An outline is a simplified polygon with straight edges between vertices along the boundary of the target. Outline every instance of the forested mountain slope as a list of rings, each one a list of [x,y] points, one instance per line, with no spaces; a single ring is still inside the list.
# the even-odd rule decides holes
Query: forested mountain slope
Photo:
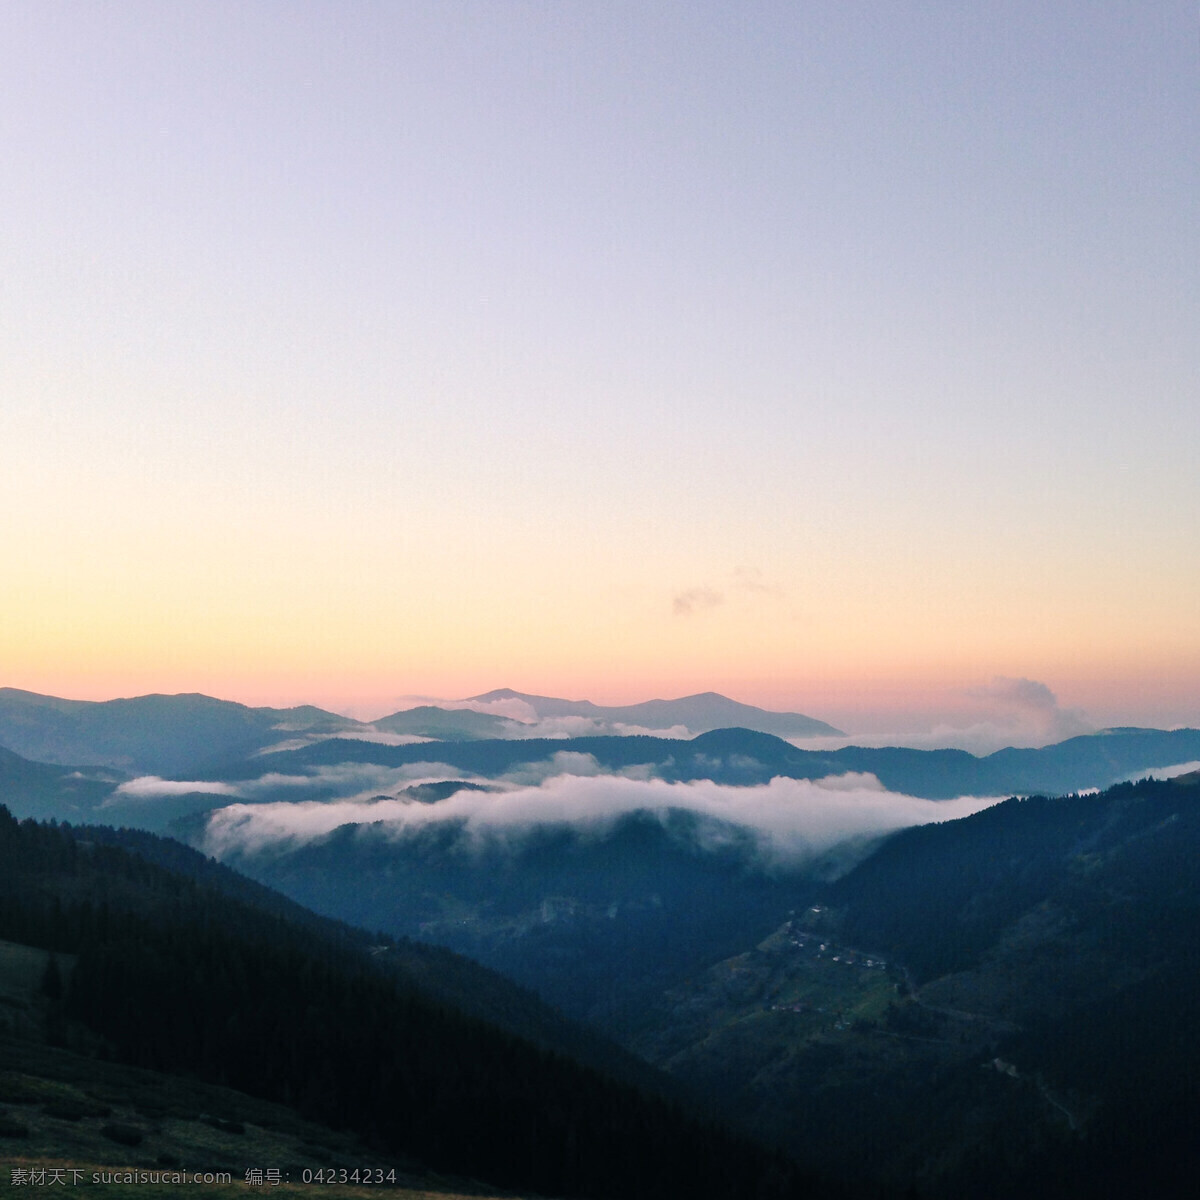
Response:
[[[59,1034],[69,1042],[84,1028],[130,1064],[186,1074],[294,1105],[307,1116],[358,1131],[375,1147],[405,1154],[435,1168],[545,1194],[608,1197],[823,1195],[804,1185],[787,1162],[684,1117],[675,1105],[636,1091],[442,1004],[378,966],[359,944],[289,918],[281,905],[257,905],[147,860],[93,831],[17,822],[0,810],[0,938],[75,956]]]
[[[901,831],[765,940],[663,996],[632,1043],[647,1057],[726,1101],[760,1131],[773,1133],[810,1161],[933,1197],[1191,1196],[1200,1160],[1195,1134],[1200,1109],[1200,776],[1119,785],[1099,795],[1011,800],[961,820]]]

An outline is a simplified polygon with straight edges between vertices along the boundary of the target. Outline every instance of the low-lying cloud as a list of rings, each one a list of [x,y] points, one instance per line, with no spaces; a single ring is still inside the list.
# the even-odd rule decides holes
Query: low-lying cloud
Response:
[[[400,746],[434,742],[440,739],[421,735],[377,730],[370,728],[364,728],[335,733],[328,740],[341,740],[358,741],[395,746]],[[327,740],[325,736],[315,740]]]
[[[654,814],[665,822],[669,814],[684,811],[705,819],[709,827],[735,827],[753,834],[766,865],[802,865],[847,844],[860,846],[859,858],[878,837],[902,828],[960,818],[996,803],[1001,798],[965,797],[948,801],[931,801],[887,791],[872,774],[844,775],[813,781],[777,777],[764,786],[736,787],[705,780],[683,783],[609,775],[557,774],[535,785],[515,786],[498,794],[463,790],[436,804],[419,804],[405,798],[354,797],[322,803],[310,801],[231,805],[215,812],[208,821],[204,842],[206,852],[222,857],[238,852],[287,851],[347,825],[367,825],[396,838],[450,821],[479,843],[519,839],[538,826],[570,826],[589,836],[604,837],[620,818],[639,811]]]
[[[391,767],[368,763],[345,762],[317,767],[304,774],[289,774],[270,772],[253,779],[227,782],[169,780],[152,775],[139,777],[121,784],[104,803],[109,806],[131,799],[152,799],[198,793],[205,793],[252,801],[277,794],[281,791],[294,792],[309,791],[337,797],[360,797],[387,793],[418,783],[436,781],[466,779],[467,775],[459,768],[442,763],[422,762]]]
[[[1161,781],[1165,781],[1196,772],[1200,772],[1200,761],[1191,761],[1170,766],[1145,769],[1133,772],[1124,777],[1120,782],[1134,782],[1148,778]]]
[[[152,775],[148,775],[129,780],[119,785],[105,803],[110,804],[118,798],[138,800],[201,793],[236,796],[242,794],[237,785],[222,782],[171,780]]]
[[[439,739],[418,735],[376,730],[368,725],[356,728],[332,733],[326,732],[311,733],[305,736],[291,738],[273,744],[256,751],[254,757],[260,757],[302,749],[319,742],[343,740],[398,746],[432,742]]]
[[[681,724],[660,728],[638,725],[583,715],[564,715],[531,720],[514,729],[508,736],[515,740],[542,739],[563,739],[596,736],[648,736],[686,740],[695,736],[696,732]]]
[[[448,710],[472,711],[500,717],[520,723],[529,723],[538,721],[537,710],[526,701],[513,697],[490,700],[468,699],[450,699],[425,697],[421,702]]]

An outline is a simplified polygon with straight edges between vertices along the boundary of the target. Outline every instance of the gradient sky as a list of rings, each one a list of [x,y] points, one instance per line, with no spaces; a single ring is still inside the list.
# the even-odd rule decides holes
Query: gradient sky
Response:
[[[1099,723],[1200,724],[1199,22],[1194,2],[569,3],[99,3],[8,0],[0,9],[0,530],[0,684],[84,698],[192,689],[251,701],[387,707],[399,695],[462,696],[497,686],[619,703],[705,689],[864,728],[974,713],[995,676],[1038,680]]]

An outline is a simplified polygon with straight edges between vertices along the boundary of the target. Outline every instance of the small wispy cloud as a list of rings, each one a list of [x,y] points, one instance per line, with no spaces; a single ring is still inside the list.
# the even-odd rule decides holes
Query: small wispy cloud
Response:
[[[419,735],[398,733],[368,729],[334,733],[329,740],[338,740],[357,741],[394,746],[410,745],[435,742],[437,739]]]
[[[689,616],[701,611],[714,608],[726,602],[729,593],[766,598],[782,599],[787,594],[780,585],[768,579],[758,567],[740,566],[729,573],[718,587],[706,585],[692,587],[675,594],[672,603],[672,610],[676,616]]]
[[[737,567],[732,574],[732,586],[743,591],[782,599],[786,594],[782,586],[766,579],[762,571],[753,567]]]
[[[676,594],[672,602],[672,612],[678,616],[689,616],[698,611],[714,608],[724,602],[724,595],[716,590],[705,587],[694,587]]]

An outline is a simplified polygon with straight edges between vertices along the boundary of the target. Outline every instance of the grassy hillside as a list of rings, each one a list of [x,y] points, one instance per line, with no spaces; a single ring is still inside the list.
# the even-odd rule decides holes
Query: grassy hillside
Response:
[[[13,1172],[61,1172],[67,1186],[96,1186],[92,1176],[102,1176],[104,1196],[165,1194],[180,1183],[149,1183],[150,1177],[183,1175],[206,1198],[247,1193],[246,1170],[276,1171],[282,1185],[272,1195],[296,1194],[307,1179],[349,1176],[356,1171],[390,1184],[388,1194],[402,1200],[431,1197],[447,1200],[459,1195],[499,1195],[481,1183],[437,1177],[410,1159],[383,1156],[352,1135],[302,1118],[292,1109],[230,1089],[76,1054],[31,1040],[0,1036],[0,1191],[23,1195],[38,1183],[13,1186]],[[195,1176],[229,1175],[229,1184],[191,1182]],[[324,1187],[328,1194],[355,1195],[365,1189]],[[147,1182],[114,1182],[132,1171]]]

